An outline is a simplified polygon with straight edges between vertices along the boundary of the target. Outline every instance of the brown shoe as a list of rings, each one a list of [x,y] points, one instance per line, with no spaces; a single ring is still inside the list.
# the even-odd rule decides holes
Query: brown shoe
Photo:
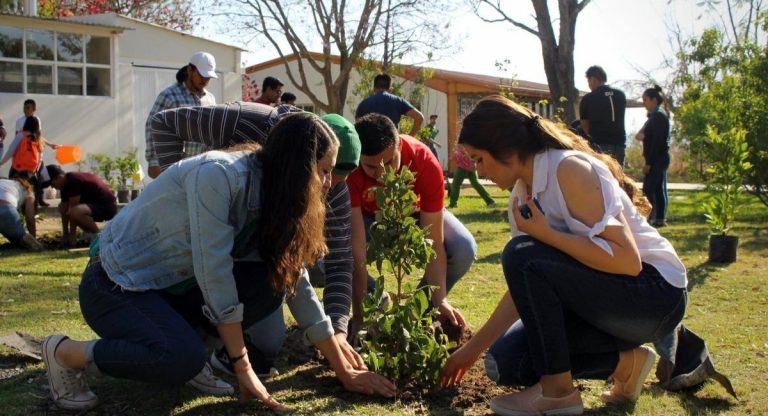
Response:
[[[631,373],[626,380],[620,381],[614,376],[612,390],[601,393],[601,399],[607,403],[616,403],[633,402],[637,400],[641,392],[645,380],[650,372],[657,357],[657,355],[653,349],[645,346],[641,346],[632,350],[632,358],[633,360]]]
[[[578,390],[575,390],[566,396],[559,398],[550,398],[542,396],[542,389],[541,384],[537,384],[519,392],[497,396],[490,401],[490,409],[498,415],[507,416],[548,415],[581,415],[583,412],[583,404]]]

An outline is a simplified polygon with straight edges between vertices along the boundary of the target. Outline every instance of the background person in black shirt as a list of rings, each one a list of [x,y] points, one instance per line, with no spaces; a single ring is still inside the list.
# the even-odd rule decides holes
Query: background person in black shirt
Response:
[[[584,132],[588,135],[588,139],[593,149],[611,155],[623,166],[625,154],[626,136],[624,123],[626,104],[625,94],[621,91],[606,85],[607,75],[601,66],[591,66],[586,72],[587,81],[591,92],[585,95],[580,102],[580,125]]]

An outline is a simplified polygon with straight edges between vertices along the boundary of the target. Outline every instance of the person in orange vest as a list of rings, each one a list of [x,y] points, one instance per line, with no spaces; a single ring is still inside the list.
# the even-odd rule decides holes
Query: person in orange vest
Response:
[[[42,135],[40,127],[40,121],[36,116],[26,117],[22,130],[17,133],[15,139],[9,146],[6,152],[0,160],[0,165],[5,164],[8,160],[12,160],[12,165],[8,177],[13,178],[22,172],[29,172],[29,181],[35,188],[35,193],[39,205],[44,206],[48,205],[42,201],[42,182],[38,174],[39,168],[42,163],[42,151],[46,144],[53,149],[57,149],[58,145],[46,142]]]

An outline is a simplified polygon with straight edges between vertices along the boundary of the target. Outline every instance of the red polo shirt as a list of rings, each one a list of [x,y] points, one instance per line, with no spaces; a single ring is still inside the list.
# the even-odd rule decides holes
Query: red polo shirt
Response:
[[[440,164],[428,147],[413,137],[401,133],[400,137],[401,147],[401,166],[408,166],[415,176],[415,180],[413,184],[413,189],[417,196],[417,208],[426,212],[436,212],[442,210],[444,206],[444,177]],[[373,216],[378,209],[374,194],[369,188],[381,185],[381,183],[367,176],[360,166],[348,176],[346,181],[349,189],[351,203],[351,207],[360,207],[364,215]]]

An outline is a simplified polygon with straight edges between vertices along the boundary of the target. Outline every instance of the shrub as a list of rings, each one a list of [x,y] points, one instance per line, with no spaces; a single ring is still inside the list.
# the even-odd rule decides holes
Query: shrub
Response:
[[[446,335],[436,330],[435,320],[437,311],[429,307],[428,287],[413,289],[409,283],[403,291],[403,280],[416,271],[423,270],[435,254],[425,230],[420,227],[414,217],[417,197],[412,190],[413,174],[405,165],[399,174],[388,167],[380,180],[383,185],[373,189],[380,210],[370,230],[371,239],[367,249],[368,264],[375,263],[379,275],[374,293],[367,296],[363,304],[362,355],[370,369],[391,379],[401,387],[409,383],[428,388],[434,386],[441,368],[449,356],[448,350],[453,346]],[[384,277],[385,265],[388,272],[396,278],[397,292],[390,295],[392,302],[384,302]]]
[[[722,135],[711,126],[707,127],[707,139],[703,151],[712,162],[706,169],[707,177],[707,187],[711,194],[709,201],[704,204],[705,217],[714,234],[726,235],[735,219],[738,209],[738,197],[742,193],[743,181],[752,169],[752,164],[748,161],[750,156],[750,149],[746,139],[746,131],[742,129],[732,129]]]

